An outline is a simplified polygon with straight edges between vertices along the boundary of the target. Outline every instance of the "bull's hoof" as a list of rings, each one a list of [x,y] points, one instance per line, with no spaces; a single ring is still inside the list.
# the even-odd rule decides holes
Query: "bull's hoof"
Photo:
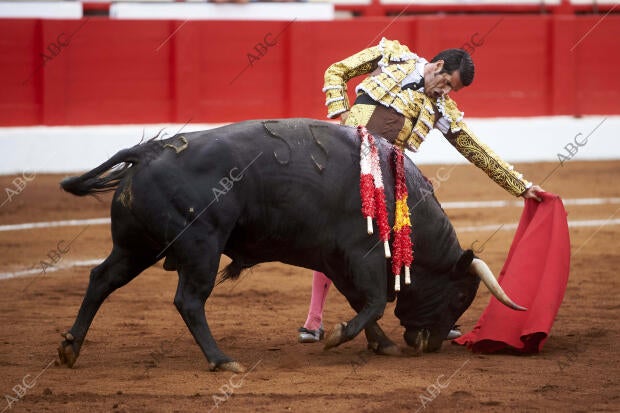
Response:
[[[375,354],[388,356],[399,357],[403,355],[402,350],[396,344],[392,343],[388,345],[382,345],[378,343],[374,342],[372,343],[368,343],[368,348],[374,352]]]
[[[336,325],[331,332],[328,338],[325,340],[324,349],[325,350],[335,347],[341,344],[346,341],[344,334],[344,330],[347,324],[343,322]]]
[[[246,371],[245,367],[241,364],[235,361],[231,361],[223,363],[219,364],[211,363],[209,365],[210,370],[213,371],[221,370],[224,371],[230,371],[234,373],[242,373],[246,372]]]
[[[413,351],[413,356],[420,356],[424,353],[425,345],[424,341],[421,336],[420,338],[420,333],[418,338],[417,336],[415,343],[411,346]]]
[[[78,357],[78,353],[74,348],[75,343],[65,340],[60,343],[58,349],[58,353],[61,365],[65,364],[68,368],[72,368],[76,361]]]
[[[405,332],[405,340],[409,346],[411,351],[408,353],[414,356],[422,356],[423,352],[428,351],[428,344],[430,335],[430,331],[426,329],[420,329],[420,330],[409,332],[410,331]]]

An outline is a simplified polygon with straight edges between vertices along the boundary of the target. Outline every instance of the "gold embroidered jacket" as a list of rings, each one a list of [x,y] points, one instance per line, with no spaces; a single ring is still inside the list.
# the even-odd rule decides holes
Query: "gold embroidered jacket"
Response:
[[[405,117],[405,124],[395,143],[401,147],[416,151],[433,127],[437,127],[454,147],[467,159],[481,169],[500,186],[517,197],[532,185],[516,171],[476,137],[463,121],[463,116],[453,100],[445,96],[438,99],[429,98],[424,93],[401,89],[401,82],[415,70],[416,64],[426,62],[397,41],[393,41],[383,38],[378,46],[371,47],[332,65],[325,71],[325,82],[323,90],[326,94],[326,103],[329,118],[333,118],[346,111],[352,110],[346,123],[351,126],[366,125],[373,109],[360,105],[350,107],[347,95],[346,82],[356,76],[373,73],[361,82],[357,89],[362,93],[366,93],[377,103],[393,109]]]

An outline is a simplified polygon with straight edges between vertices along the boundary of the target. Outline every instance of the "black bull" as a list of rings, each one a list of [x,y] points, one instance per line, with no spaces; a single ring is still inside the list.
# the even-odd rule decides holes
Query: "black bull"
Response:
[[[208,327],[204,306],[215,285],[221,253],[229,256],[233,261],[223,272],[223,280],[237,278],[242,270],[262,262],[276,261],[325,272],[357,313],[349,322],[338,324],[327,341],[326,347],[333,347],[352,339],[364,328],[370,346],[378,353],[395,354],[398,348],[377,325],[387,303],[395,298],[392,274],[377,235],[369,236],[362,216],[359,186],[360,139],[355,129],[307,119],[244,122],[206,131],[179,134],[166,140],[152,140],[119,152],[106,162],[84,175],[65,179],[61,184],[66,191],[78,195],[115,190],[111,208],[113,249],[105,261],[91,271],[90,281],[76,320],[59,347],[61,361],[71,367],[76,361],[90,325],[98,309],[107,296],[163,257],[166,270],[178,270],[179,280],[174,303],[209,363],[211,369],[244,370],[242,366],[224,354],[218,347]],[[432,187],[413,163],[406,159],[405,164],[409,207],[412,214],[414,254],[411,285],[402,285],[394,312],[406,328],[405,340],[419,351],[437,351],[452,325],[472,303],[480,278],[470,275],[473,253],[460,247],[452,225],[432,193]],[[394,221],[394,183],[391,170],[391,145],[377,138],[390,222]]]

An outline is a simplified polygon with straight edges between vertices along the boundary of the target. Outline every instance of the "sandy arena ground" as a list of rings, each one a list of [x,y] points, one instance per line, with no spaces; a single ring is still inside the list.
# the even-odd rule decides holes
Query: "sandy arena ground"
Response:
[[[572,260],[570,278],[564,301],[543,353],[529,356],[472,354],[465,348],[446,342],[441,352],[420,357],[388,358],[367,352],[363,335],[335,350],[323,351],[321,344],[298,344],[296,329],[304,322],[310,295],[311,271],[276,263],[262,264],[243,274],[239,282],[219,285],[205,305],[211,328],[223,351],[252,369],[245,376],[222,372],[209,372],[204,358],[172,303],[176,287],[176,273],[164,271],[159,263],[113,294],[103,305],[93,323],[75,368],[58,367],[56,349],[61,339],[59,333],[71,327],[88,282],[89,267],[64,267],[76,261],[104,258],[112,247],[108,225],[85,225],[5,231],[0,231],[0,274],[33,269],[31,276],[0,280],[0,412],[111,412],[363,411],[479,411],[483,412],[528,411],[620,411],[620,370],[618,357],[620,292],[617,274],[620,226],[609,224],[571,228]],[[57,185],[62,176],[40,175],[28,182],[24,190],[0,208],[0,225],[47,221],[109,217],[109,195],[101,202],[91,197],[79,198],[63,193]],[[526,177],[539,183],[556,168],[542,187],[569,198],[620,197],[620,161],[594,162],[571,161],[558,168],[559,162],[517,165]],[[422,168],[427,177],[442,176],[437,194],[440,201],[509,200],[509,196],[472,165],[453,168],[448,175],[436,165]],[[517,223],[523,207],[447,209],[455,227]],[[463,247],[486,241],[481,255],[498,274],[515,231],[486,231],[458,233]],[[569,220],[604,220],[620,218],[620,204],[568,206]],[[325,316],[326,327],[351,318],[353,312],[335,288],[328,297]],[[482,287],[473,305],[459,321],[464,331],[470,331],[488,302],[490,294]],[[388,335],[401,346],[405,345],[391,302],[381,323]],[[0,188],[11,188],[14,175],[0,177]],[[426,389],[438,381],[446,386],[431,396]],[[43,274],[41,261],[52,263]]]

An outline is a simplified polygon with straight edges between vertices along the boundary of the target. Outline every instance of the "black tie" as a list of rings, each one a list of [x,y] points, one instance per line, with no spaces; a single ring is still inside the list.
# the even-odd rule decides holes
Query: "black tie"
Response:
[[[401,88],[402,90],[411,89],[415,91],[416,91],[424,87],[424,78],[421,78],[420,80],[416,82],[412,82],[405,85]]]

